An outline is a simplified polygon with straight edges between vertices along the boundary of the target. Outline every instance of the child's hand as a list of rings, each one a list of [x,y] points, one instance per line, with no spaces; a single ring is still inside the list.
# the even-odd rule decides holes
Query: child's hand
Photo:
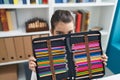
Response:
[[[108,58],[105,53],[104,55],[103,53],[102,58],[102,60],[105,65],[107,65]]]
[[[35,72],[36,71],[35,68],[36,66],[35,60],[36,62],[36,60],[33,56],[29,58],[29,69]]]

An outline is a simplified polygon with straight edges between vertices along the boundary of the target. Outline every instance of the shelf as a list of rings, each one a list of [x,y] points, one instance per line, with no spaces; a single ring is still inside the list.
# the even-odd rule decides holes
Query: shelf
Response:
[[[116,4],[114,3],[108,3],[104,2],[98,3],[93,2],[91,3],[62,3],[54,4],[54,7],[83,7],[96,6],[114,6]]]
[[[28,60],[20,60],[18,61],[13,61],[1,63],[0,62],[0,66],[8,65],[21,63],[28,62]]]
[[[6,4],[4,5],[0,5],[1,10],[2,8],[11,9],[15,9],[20,8],[18,9],[23,8],[49,8],[49,5],[47,4],[39,4],[41,5],[37,4],[34,4],[30,5],[32,4],[26,5],[21,5],[23,4],[19,5],[21,4],[17,5],[14,5],[10,4],[12,5],[7,4],[9,5]]]
[[[108,34],[106,31],[102,30],[100,32],[102,36],[107,36]]]
[[[13,31],[8,31],[4,32],[6,31],[2,32],[4,31],[0,32],[0,37],[7,37],[20,36],[25,36],[30,35],[43,34],[50,34],[50,31],[45,31],[33,32],[28,32],[28,33],[20,29]]]

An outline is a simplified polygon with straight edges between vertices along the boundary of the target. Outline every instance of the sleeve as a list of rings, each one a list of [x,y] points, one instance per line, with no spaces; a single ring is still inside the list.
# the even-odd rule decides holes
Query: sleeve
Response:
[[[32,70],[31,79],[32,80],[37,80],[37,77],[35,72],[33,71]]]

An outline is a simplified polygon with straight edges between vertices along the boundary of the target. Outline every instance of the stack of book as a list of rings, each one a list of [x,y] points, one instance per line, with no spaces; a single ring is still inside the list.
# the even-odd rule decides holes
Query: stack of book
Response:
[[[0,0],[0,4],[48,4],[48,0]]]
[[[76,25],[75,29],[75,32],[84,32],[88,31],[88,27],[89,23],[90,12],[87,10],[80,9],[82,10],[74,11],[72,12],[74,13],[73,15],[75,22],[75,27]]]
[[[16,11],[14,10],[12,10],[0,9],[0,31],[10,31],[18,29],[17,28],[17,22]]]

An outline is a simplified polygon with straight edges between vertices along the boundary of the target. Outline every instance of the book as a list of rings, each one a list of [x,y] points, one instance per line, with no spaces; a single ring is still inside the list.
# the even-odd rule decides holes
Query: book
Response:
[[[87,10],[85,10],[86,14],[85,25],[84,24],[85,28],[84,26],[84,31],[88,31],[88,29],[90,18],[89,20],[90,16],[90,12]]]
[[[10,11],[9,9],[11,18],[13,29],[13,30],[17,30],[18,26],[17,15],[16,14],[16,10],[12,9]]]
[[[21,5],[19,4],[23,5],[23,0],[18,0],[18,4]]]
[[[13,0],[13,2],[15,5],[19,3],[19,0]]]
[[[48,0],[42,0],[43,4],[48,4]]]
[[[63,0],[62,3],[68,3],[68,0]]]
[[[4,0],[0,0],[0,4],[4,4]]]
[[[80,32],[81,31],[82,21],[82,14],[76,11],[76,22],[75,20],[76,23],[75,32]]]
[[[2,26],[3,31],[9,31],[7,19],[6,13],[6,9],[0,9],[0,12],[1,16],[0,14]]]
[[[36,4],[36,0],[30,0],[30,4]]]
[[[27,0],[27,5],[28,5],[32,4],[30,2],[30,0]]]
[[[9,0],[9,4],[14,4],[13,1],[14,0]]]
[[[91,31],[87,32],[75,33],[70,34],[54,36],[47,37],[41,38],[37,38],[33,39],[32,44],[34,57],[36,58],[36,63],[37,65],[36,70],[37,76],[37,80],[68,80],[66,79],[73,80],[90,80],[96,78],[103,77],[105,74],[105,70],[103,62],[101,58],[102,53],[103,55],[101,44],[101,36],[100,32],[96,31]]]
[[[81,31],[84,32],[88,30],[89,21],[89,17],[90,15],[89,11],[85,10],[78,10],[78,12],[82,14],[82,18]]]
[[[41,4],[42,4],[42,0],[38,0],[38,3]]]
[[[9,0],[4,0],[4,4],[9,4]]]
[[[75,0],[68,0],[69,3],[75,3]]]
[[[27,0],[22,0],[23,4],[27,4]]]
[[[55,0],[55,3],[62,3],[64,1],[62,0]]]
[[[13,29],[13,25],[12,18],[10,10],[7,10],[6,13],[8,25],[9,31],[12,31]]]
[[[0,31],[2,31],[2,23],[0,18]]]

